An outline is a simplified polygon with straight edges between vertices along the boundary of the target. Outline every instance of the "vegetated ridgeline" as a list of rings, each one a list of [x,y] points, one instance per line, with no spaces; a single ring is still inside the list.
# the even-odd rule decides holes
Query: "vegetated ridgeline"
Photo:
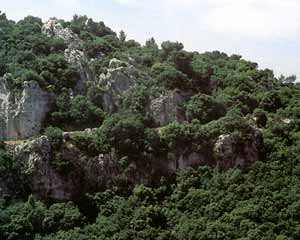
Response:
[[[300,239],[296,217],[298,176],[299,106],[300,87],[293,76],[276,78],[270,69],[260,70],[257,64],[243,59],[237,55],[229,56],[218,51],[202,53],[185,51],[182,43],[166,41],[159,47],[152,37],[143,46],[133,40],[127,40],[124,31],[118,35],[102,22],[95,22],[85,16],[76,16],[69,22],[53,18],[44,23],[38,18],[29,16],[16,23],[7,19],[5,14],[0,14],[0,141],[0,204],[0,213],[4,220],[0,220],[0,239],[280,239]],[[21,199],[27,199],[30,194],[34,195],[23,204]],[[59,201],[74,201],[67,203],[56,203]],[[35,198],[47,203],[48,207]],[[14,219],[20,219],[20,223],[16,223]]]

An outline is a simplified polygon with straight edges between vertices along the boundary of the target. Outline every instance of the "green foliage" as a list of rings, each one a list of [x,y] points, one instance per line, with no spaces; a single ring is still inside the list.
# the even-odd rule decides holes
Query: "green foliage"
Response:
[[[173,52],[177,52],[183,49],[184,47],[182,43],[176,42],[166,41],[161,44],[161,47],[165,54],[168,55]]]
[[[134,114],[146,114],[147,103],[148,104],[149,103],[150,95],[148,88],[146,86],[140,85],[142,86],[138,86],[135,88],[130,89],[125,96],[123,101],[123,105],[124,111],[128,111],[129,110]]]
[[[24,240],[30,240],[35,238],[38,234],[42,235],[61,230],[68,230],[76,227],[80,227],[84,223],[85,219],[73,203],[61,203],[53,204],[48,210],[42,202],[35,200],[31,195],[25,203],[20,202],[12,204],[6,208],[1,207],[0,210],[0,235],[1,239]]]
[[[61,150],[62,145],[70,143],[90,157],[97,159],[100,153],[116,153],[121,168],[133,166],[146,168],[157,160],[165,159],[187,148],[195,152],[201,152],[207,160],[211,160],[216,142],[220,135],[229,134],[246,141],[253,128],[259,127],[263,133],[266,155],[248,169],[233,169],[221,171],[206,166],[178,171],[176,179],[162,180],[159,186],[136,186],[132,192],[127,189],[119,192],[114,188],[94,195],[86,202],[82,203],[83,195],[77,199],[78,207],[72,202],[65,203],[49,202],[47,206],[31,197],[25,202],[15,200],[11,195],[0,201],[0,239],[18,240],[113,239],[191,239],[237,239],[241,240],[260,239],[300,239],[299,209],[300,169],[300,120],[300,84],[296,82],[295,76],[275,78],[273,72],[268,69],[261,70],[256,63],[244,60],[240,55],[229,55],[217,51],[202,53],[184,51],[183,43],[164,41],[160,49],[152,37],[142,46],[134,40],[127,40],[124,31],[117,35],[102,22],[95,22],[86,16],[76,16],[69,22],[60,21],[64,27],[70,27],[83,42],[79,49],[86,54],[88,67],[86,92],[79,96],[75,86],[79,78],[78,69],[66,61],[63,53],[67,46],[62,39],[50,38],[41,33],[42,19],[29,16],[18,22],[9,21],[0,11],[0,76],[7,81],[15,96],[19,93],[25,81],[35,81],[55,99],[45,125],[45,131],[54,151],[51,157],[51,165],[58,173],[67,178],[74,168],[72,161]],[[101,110],[104,89],[96,85],[100,74],[107,73],[109,62],[113,57],[129,63],[138,69],[140,77],[130,89],[120,97],[122,108],[118,114],[110,115]],[[182,106],[188,121],[179,123],[175,121],[157,129],[153,128],[153,121],[149,117],[149,107],[153,99],[178,88],[188,99]],[[0,145],[0,195],[2,190],[2,179],[16,184],[11,186],[18,197],[25,195],[26,182],[22,175],[23,163],[15,159]],[[67,143],[63,141],[63,130],[56,127],[61,127],[65,132],[97,127],[95,131],[74,133]],[[86,216],[78,210],[90,206],[85,212]],[[109,168],[107,172],[115,171]]]
[[[51,85],[55,86],[55,90],[58,91],[64,88],[69,88],[73,86],[78,78],[78,75],[76,70],[75,67],[69,66],[69,65],[63,56],[59,54],[50,54],[44,59],[42,59],[39,63],[38,71],[43,78],[45,82],[46,82],[48,86]]]
[[[71,99],[68,93],[64,92],[64,93],[60,95],[57,99],[56,103],[57,107],[57,111],[53,112],[51,115],[52,119],[51,121],[56,125],[72,130],[73,129],[69,127],[74,127],[74,126],[78,129],[84,129],[88,127],[96,127],[100,126],[105,116],[102,110],[97,107],[84,96],[79,95]]]
[[[63,131],[59,128],[50,126],[45,130],[45,134],[51,143],[54,147],[58,147],[62,144],[63,140]]]
[[[84,49],[87,54],[88,57],[93,58],[101,57],[101,56],[110,52],[113,50],[113,47],[110,42],[103,38],[97,37],[92,41],[84,43]]]
[[[155,64],[152,68],[152,72],[153,76],[157,78],[158,82],[160,82],[168,89],[173,89],[177,88],[182,89],[186,89],[189,85],[189,80],[187,76],[183,73],[177,70],[174,66],[167,64]]]
[[[35,208],[35,218],[43,219],[43,232],[52,230],[52,235],[36,238],[45,240],[60,239],[146,239],[254,239],[299,239],[298,207],[299,209],[298,198],[299,183],[297,174],[291,175],[282,168],[281,162],[258,162],[247,172],[235,169],[223,173],[205,166],[197,169],[189,169],[179,172],[173,185],[164,184],[156,188],[147,187],[143,185],[137,186],[129,196],[124,197],[110,190],[96,194],[93,198],[99,215],[94,223],[88,223],[80,229],[76,228],[71,229],[75,226],[82,226],[83,217],[71,204],[52,205],[47,211],[44,207]],[[28,227],[28,222],[19,222],[19,237],[25,232],[33,231]],[[6,214],[4,218],[7,222],[7,217],[16,215]],[[18,214],[24,214],[24,210],[17,210]],[[38,215],[36,209],[41,209]],[[42,235],[41,231],[34,230]],[[60,229],[65,231],[55,232]],[[4,214],[9,210],[5,209]]]
[[[71,202],[67,202],[69,203],[57,203],[50,206],[44,217],[43,222],[43,227],[48,233],[55,232],[61,230],[66,230],[74,228],[76,226],[80,226],[84,223],[85,219],[79,211],[77,207]]]
[[[260,109],[256,109],[254,112],[254,117],[256,118],[256,122],[259,128],[260,127],[265,127],[267,123],[268,119],[266,112]]]
[[[0,175],[2,172],[2,174],[9,171],[13,171],[15,168],[15,163],[13,158],[5,149],[0,146]]]
[[[197,119],[202,123],[206,123],[224,116],[226,113],[226,109],[224,105],[214,100],[214,98],[210,96],[202,94],[198,94],[198,95],[193,96],[190,101],[186,104],[186,110],[188,119]]]
[[[44,88],[46,88],[50,85],[54,86],[56,91],[59,91],[63,87],[72,87],[77,77],[77,70],[73,68],[65,61],[63,52],[67,46],[61,39],[49,38],[41,33],[42,21],[38,18],[29,16],[16,23],[9,21],[4,18],[0,22],[2,33],[0,39],[1,44],[0,49],[1,62],[0,63],[0,75],[9,72],[13,80],[11,85],[15,88],[21,88],[24,81],[35,80]]]
[[[116,115],[104,121],[103,125],[101,126],[100,130],[103,134],[107,138],[110,145],[114,146],[120,154],[124,156],[128,155],[133,156],[139,153],[143,150],[144,142],[144,126],[142,120],[134,116],[130,116],[126,118],[122,116]]]

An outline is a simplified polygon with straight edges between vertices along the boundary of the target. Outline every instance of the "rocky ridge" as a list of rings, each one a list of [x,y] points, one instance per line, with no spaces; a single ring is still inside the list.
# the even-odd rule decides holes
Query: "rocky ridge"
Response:
[[[67,173],[57,170],[53,164],[55,160],[55,150],[48,139],[44,136],[18,144],[10,146],[10,150],[19,165],[23,166],[22,171],[27,176],[28,182],[28,187],[31,192],[44,199],[69,200],[75,199],[83,193],[91,191],[96,191],[121,184],[125,184],[129,187],[138,183],[149,184],[159,180],[162,176],[166,177],[170,177],[174,175],[178,169],[183,169],[203,165],[217,166],[224,169],[235,167],[240,167],[244,168],[250,165],[258,159],[263,153],[263,142],[261,132],[257,129],[253,128],[251,132],[247,136],[248,140],[244,141],[232,134],[218,136],[219,137],[211,149],[205,149],[198,151],[191,150],[189,146],[183,146],[174,153],[170,153],[164,158],[159,159],[153,158],[146,164],[141,164],[137,162],[131,162],[124,170],[120,164],[120,159],[113,149],[108,153],[99,154],[96,156],[90,156],[83,152],[72,143],[72,134],[68,134],[67,140],[65,139],[63,144],[59,150],[59,158],[70,164],[71,170]],[[6,186],[2,180],[2,186],[0,190],[0,194],[3,195],[10,191],[9,181]]]

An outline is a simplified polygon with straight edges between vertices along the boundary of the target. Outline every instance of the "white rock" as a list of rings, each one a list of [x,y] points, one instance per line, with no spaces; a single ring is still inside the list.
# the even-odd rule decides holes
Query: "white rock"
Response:
[[[107,74],[102,73],[99,78],[99,80],[97,84],[100,88],[104,90],[102,97],[104,111],[111,113],[115,112],[119,109],[121,97],[130,89],[134,86],[139,76],[139,73],[136,68],[132,66],[124,67],[117,67],[116,62],[114,59],[115,63],[109,64],[118,68],[109,68]]]
[[[109,64],[109,68],[112,69],[116,69],[124,67],[128,67],[129,66],[128,63],[121,61],[115,58],[114,58],[110,60]]]
[[[172,91],[169,91],[163,95],[157,98],[152,100],[150,104],[150,110],[153,117],[157,125],[162,126],[174,121],[182,122],[185,121],[185,114],[180,107],[180,103],[181,105],[188,97],[186,94],[176,90]]]
[[[48,93],[44,91],[39,87],[38,83],[34,81],[24,82],[22,91],[20,96],[17,96],[13,91],[8,89],[7,84],[4,78],[0,78],[0,140],[17,139],[23,139],[31,137],[39,133],[41,129],[44,120],[49,109],[49,105],[50,97]]]
[[[64,28],[57,18],[52,18],[42,25],[42,33],[43,33],[50,37],[58,37],[64,40],[69,46],[69,47],[73,47],[75,48],[79,46],[81,42],[79,38],[76,34],[72,32],[72,30],[68,28]]]

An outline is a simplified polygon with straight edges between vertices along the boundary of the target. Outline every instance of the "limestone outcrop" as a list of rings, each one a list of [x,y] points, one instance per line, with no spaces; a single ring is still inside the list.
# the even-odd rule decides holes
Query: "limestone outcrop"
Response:
[[[49,109],[50,99],[50,95],[39,87],[38,83],[34,81],[24,82],[23,86],[23,90],[19,94],[9,89],[5,77],[0,79],[0,140],[23,139],[31,137],[37,135],[40,131],[42,127],[43,122]]]
[[[119,110],[121,97],[131,88],[135,85],[139,77],[139,73],[137,69],[133,66],[115,59],[110,61],[109,68],[106,74],[102,73],[99,78],[97,85],[103,90],[102,99],[103,109],[109,113],[113,113]]]
[[[63,39],[66,44],[68,44],[69,48],[77,48],[80,46],[80,42],[81,42],[79,38],[76,34],[72,32],[72,30],[68,28],[64,28],[63,26],[57,18],[52,18],[43,24],[42,29],[42,33],[46,34],[49,37],[57,37]]]
[[[218,139],[215,144],[214,149],[216,160],[216,165],[222,168],[239,167],[244,167],[248,166],[252,164],[262,157],[264,150],[263,138],[262,133],[259,129],[252,127],[251,133],[248,133],[247,136],[240,136],[234,133],[230,134],[221,135]]]
[[[85,92],[86,88],[85,84],[88,80],[92,78],[90,69],[87,63],[87,59],[83,51],[79,50],[82,43],[78,35],[73,32],[70,28],[64,28],[58,19],[52,18],[44,23],[42,27],[42,32],[49,37],[54,37],[61,38],[68,46],[64,53],[65,58],[70,64],[75,66],[78,70],[80,78],[77,80],[76,85],[74,89],[75,94],[82,94]]]
[[[35,194],[40,197],[44,199],[55,199],[60,200],[67,199],[71,199],[73,195],[72,195],[76,190],[76,183],[70,178],[66,176],[62,177],[51,165],[52,154],[53,154],[51,146],[47,137],[43,136],[32,141],[28,141],[19,145],[15,146],[13,153],[18,164],[22,166],[22,174],[25,174],[27,176],[28,188]]]
[[[99,191],[114,186],[125,185],[129,187],[139,183],[150,184],[159,181],[162,176],[167,177],[173,176],[177,170],[204,165],[226,169],[237,167],[245,168],[258,160],[263,152],[264,148],[261,132],[254,128],[244,136],[237,136],[236,134],[222,135],[212,144],[205,147],[199,147],[198,151],[194,150],[189,146],[183,146],[179,148],[174,152],[169,152],[166,156],[158,158],[155,156],[147,155],[147,161],[129,161],[125,169],[122,164],[122,160],[113,149],[108,153],[93,155],[81,150],[72,143],[72,134],[65,138],[64,142],[58,149],[54,149],[47,137],[43,136],[34,140],[24,142],[11,147],[11,151],[15,158],[17,165],[21,167],[21,175],[25,175],[29,190],[39,197],[45,199],[68,200],[72,200],[86,192]],[[0,185],[0,196],[4,191],[9,192],[9,184],[16,185],[11,178],[6,178]],[[63,172],[56,167],[55,162],[57,159],[69,165],[68,172]]]
[[[185,113],[182,107],[182,104],[189,98],[189,94],[183,92],[179,90],[172,90],[174,91],[169,91],[159,97],[152,100],[150,104],[150,112],[154,120],[157,125],[162,126],[174,121],[183,122],[186,120]]]

